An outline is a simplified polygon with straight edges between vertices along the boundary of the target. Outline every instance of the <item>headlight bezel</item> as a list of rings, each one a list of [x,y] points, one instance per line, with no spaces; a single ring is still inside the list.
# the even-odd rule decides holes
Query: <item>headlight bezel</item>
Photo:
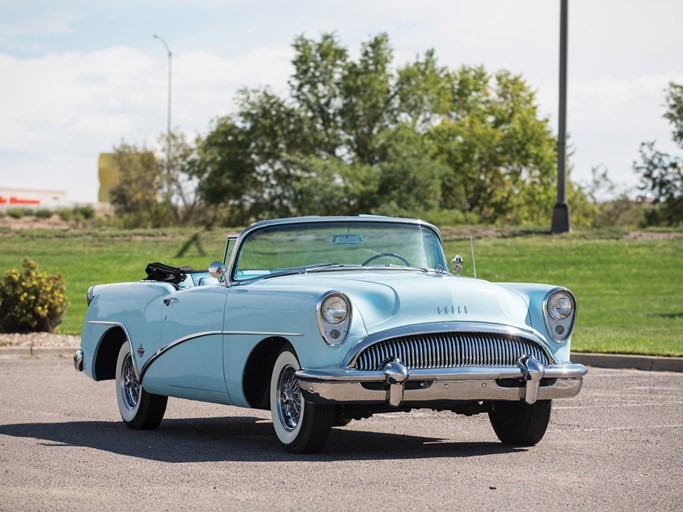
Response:
[[[327,344],[332,347],[338,347],[344,342],[348,334],[350,326],[352,314],[352,305],[350,299],[344,293],[334,290],[327,292],[321,296],[316,306],[316,314],[318,326],[322,337]],[[330,305],[334,301],[341,301],[345,306],[345,316],[336,322],[327,320],[330,318],[335,321],[334,314],[330,315],[331,311],[340,312],[340,308],[331,309],[326,309],[326,305]]]
[[[576,300],[572,292],[565,288],[557,287],[549,291],[545,296],[543,302],[543,313],[547,329],[553,340],[559,343],[565,343],[571,335],[576,316],[577,307],[576,306]],[[571,310],[564,318],[560,312],[559,315],[557,307],[551,307],[553,303],[563,299],[568,299]]]

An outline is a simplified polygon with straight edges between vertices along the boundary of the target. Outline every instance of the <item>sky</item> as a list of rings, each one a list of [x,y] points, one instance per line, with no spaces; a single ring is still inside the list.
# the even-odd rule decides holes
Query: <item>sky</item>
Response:
[[[167,129],[168,56],[163,44],[152,36],[159,33],[172,50],[172,129],[192,134],[207,134],[215,117],[234,112],[234,95],[239,88],[268,86],[284,96],[292,69],[292,39],[301,34],[313,39],[333,31],[355,59],[362,42],[383,31],[389,35],[397,68],[433,47],[440,64],[455,69],[462,65],[484,65],[488,71],[506,69],[522,76],[536,93],[541,112],[557,131],[559,72],[559,0],[287,0],[213,0],[64,0],[58,1],[0,0],[0,187],[66,191],[70,202],[95,202],[98,194],[98,156],[122,142],[158,147],[158,135]],[[641,142],[655,140],[660,151],[677,152],[664,114],[664,90],[669,82],[683,83],[683,0],[569,0],[568,126],[573,181],[588,183],[593,166],[605,166],[611,179],[625,189],[633,189],[639,181],[632,169]]]

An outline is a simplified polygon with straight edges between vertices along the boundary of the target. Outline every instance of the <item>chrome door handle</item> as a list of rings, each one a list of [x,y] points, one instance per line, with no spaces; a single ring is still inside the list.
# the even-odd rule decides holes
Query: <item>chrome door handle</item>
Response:
[[[165,298],[164,297],[163,302],[166,306],[170,305],[170,303],[179,301],[179,299],[175,297],[168,297],[170,298]]]

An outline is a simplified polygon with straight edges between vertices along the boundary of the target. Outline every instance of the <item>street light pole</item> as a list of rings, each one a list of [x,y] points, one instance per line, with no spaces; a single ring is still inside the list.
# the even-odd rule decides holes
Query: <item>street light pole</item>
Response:
[[[568,0],[561,0],[560,25],[560,57],[559,86],[558,153],[557,201],[553,213],[551,232],[555,234],[570,232],[570,216],[569,207],[566,201],[566,113],[567,91],[567,66]]]
[[[167,171],[170,164],[171,129],[171,88],[172,66],[172,53],[166,41],[162,37],[154,33],[153,37],[159,40],[164,46],[168,55],[168,87],[167,130],[167,149],[166,153],[167,163]]]

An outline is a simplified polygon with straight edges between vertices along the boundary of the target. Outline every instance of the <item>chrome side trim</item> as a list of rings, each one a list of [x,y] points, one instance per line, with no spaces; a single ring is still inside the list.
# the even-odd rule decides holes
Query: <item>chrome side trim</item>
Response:
[[[219,331],[226,335],[251,335],[272,336],[295,337],[299,337],[303,336],[303,333],[287,332],[281,332],[259,331]]]
[[[177,339],[162,347],[153,354],[142,366],[139,379],[141,383],[146,372],[152,363],[163,354],[169,350],[187,341],[198,338],[211,335],[219,335],[223,334],[223,331],[204,331],[185,336]]]
[[[435,322],[437,323],[416,324],[378,332],[368,336],[359,342],[350,350],[340,366],[348,368],[354,366],[358,357],[363,350],[370,346],[383,341],[395,338],[407,336],[443,332],[481,333],[486,332],[498,334],[504,334],[526,338],[536,343],[546,355],[550,364],[555,364],[556,362],[545,340],[533,330],[528,330],[497,324],[492,324],[480,322]]]
[[[162,355],[171,349],[181,344],[194,339],[212,335],[244,335],[273,336],[294,337],[304,335],[300,333],[275,332],[261,331],[233,331],[217,330],[215,331],[206,331],[190,334],[172,341],[155,352],[142,366],[139,379],[142,383],[142,379],[152,363]]]
[[[85,323],[96,325],[106,325],[119,327],[123,330],[130,347],[131,354],[134,354],[134,349],[131,337],[126,327],[123,323],[115,321],[96,321],[92,320]],[[141,376],[137,364],[135,357],[132,357],[133,366],[136,377],[140,382]]]

